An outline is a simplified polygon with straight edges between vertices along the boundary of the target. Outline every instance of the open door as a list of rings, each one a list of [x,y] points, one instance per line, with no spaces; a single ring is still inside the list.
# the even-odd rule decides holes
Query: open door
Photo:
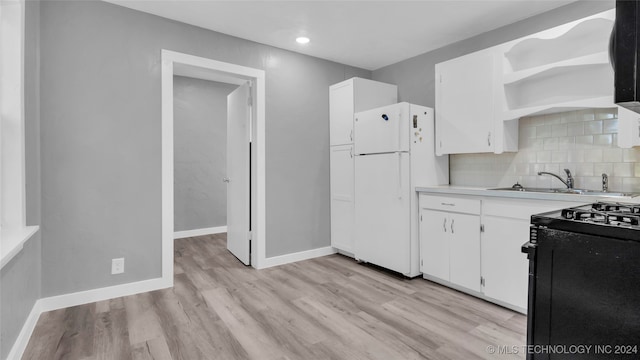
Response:
[[[227,184],[227,249],[246,265],[250,265],[250,142],[250,115],[251,111],[250,102],[251,90],[250,83],[240,86],[229,95],[227,101],[227,176],[224,180]]]

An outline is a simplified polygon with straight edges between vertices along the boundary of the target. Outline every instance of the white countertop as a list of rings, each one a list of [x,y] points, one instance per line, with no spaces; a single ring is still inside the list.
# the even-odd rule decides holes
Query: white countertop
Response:
[[[587,203],[592,203],[599,200],[606,201],[628,203],[640,203],[640,196],[632,197],[613,197],[589,195],[554,193],[529,192],[517,191],[492,190],[482,187],[472,187],[448,185],[440,185],[438,186],[416,186],[415,191],[423,193],[431,193],[455,195],[471,195],[489,197],[514,198],[541,200],[550,200],[576,202]]]

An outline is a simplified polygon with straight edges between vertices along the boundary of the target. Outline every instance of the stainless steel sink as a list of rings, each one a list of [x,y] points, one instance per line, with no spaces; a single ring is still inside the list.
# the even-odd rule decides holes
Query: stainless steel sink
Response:
[[[574,194],[578,195],[597,196],[624,197],[634,197],[640,195],[640,194],[636,193],[608,192],[605,192],[598,190],[559,188],[540,188],[518,187],[509,187],[507,188],[494,188],[489,190],[523,192],[546,193]]]

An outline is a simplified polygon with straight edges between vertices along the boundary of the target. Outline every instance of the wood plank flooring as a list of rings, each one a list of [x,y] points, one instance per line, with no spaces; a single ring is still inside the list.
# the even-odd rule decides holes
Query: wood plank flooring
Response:
[[[22,359],[113,359],[117,360],[168,359],[257,359],[261,360],[304,359],[466,359],[523,359],[522,355],[495,355],[486,351],[489,345],[525,345],[526,317],[503,308],[419,278],[408,280],[340,255],[333,255],[258,271],[243,265],[227,251],[225,234],[175,240],[175,284],[172,288],[42,313]]]

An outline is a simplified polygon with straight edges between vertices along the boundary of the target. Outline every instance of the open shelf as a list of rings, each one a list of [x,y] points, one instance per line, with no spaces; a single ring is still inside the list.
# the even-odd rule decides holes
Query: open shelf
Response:
[[[526,116],[537,115],[583,109],[592,108],[608,108],[615,107],[613,96],[609,95],[610,96],[605,96],[588,98],[584,98],[533,106],[504,111],[502,114],[502,121],[508,121],[520,118]]]
[[[575,66],[592,65],[609,64],[608,52],[605,51],[597,53],[591,54],[576,58],[562,60],[554,63],[546,64],[520,71],[508,73],[503,76],[503,81],[504,85],[508,85],[514,83],[533,77],[553,69],[569,68]]]
[[[587,65],[560,67],[552,68],[504,86],[505,93],[506,109],[515,109],[566,102],[586,98],[596,98],[613,94],[612,70],[608,64],[591,64]]]
[[[557,35],[552,38],[531,38],[525,39],[515,45],[504,55],[513,72],[537,67],[572,59],[579,58],[592,54],[601,53],[608,43],[610,34],[613,27],[613,20],[602,18],[592,18],[577,24],[561,35],[560,29],[556,30]],[[547,36],[553,36],[554,32],[550,32]]]

